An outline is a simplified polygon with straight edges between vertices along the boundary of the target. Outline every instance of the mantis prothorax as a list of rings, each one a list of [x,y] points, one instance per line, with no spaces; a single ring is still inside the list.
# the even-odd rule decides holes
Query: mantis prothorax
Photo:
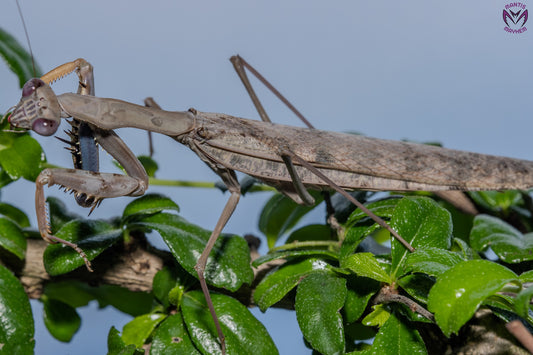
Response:
[[[90,263],[78,246],[50,235],[46,214],[43,186],[56,184],[73,191],[84,204],[93,208],[104,198],[141,195],[147,190],[148,180],[143,167],[124,143],[112,130],[117,128],[131,127],[167,135],[192,149],[225,183],[230,193],[227,203],[195,268],[220,337],[222,352],[225,352],[224,338],[210,298],[204,275],[204,271],[211,249],[233,212],[239,200],[240,186],[234,171],[241,171],[271,185],[298,203],[310,204],[314,202],[307,189],[336,190],[356,205],[399,240],[403,240],[391,227],[348,194],[344,189],[410,191],[486,190],[525,189],[533,187],[533,162],[466,152],[425,145],[385,140],[306,128],[299,128],[240,118],[218,113],[204,113],[191,109],[181,112],[168,112],[157,108],[140,106],[119,100],[93,97],[92,67],[82,58],[54,69],[40,79],[32,79],[24,87],[21,100],[9,118],[10,124],[15,127],[33,130],[42,135],[54,135],[62,117],[72,117],[86,125],[93,133],[94,139],[124,167],[128,176],[90,171],[86,166],[75,169],[44,169],[36,181],[36,206],[39,229],[43,238],[52,243],[64,243],[78,250],[90,269]],[[47,84],[75,69],[80,79],[78,94],[67,93],[56,96]],[[414,250],[407,242],[403,241],[406,248]]]

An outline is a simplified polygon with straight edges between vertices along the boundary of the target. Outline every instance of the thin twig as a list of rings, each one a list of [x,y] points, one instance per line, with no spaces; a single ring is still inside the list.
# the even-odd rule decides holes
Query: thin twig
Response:
[[[423,307],[411,299],[405,296],[399,294],[389,286],[384,286],[380,291],[374,299],[374,304],[391,303],[393,302],[405,304],[407,306],[414,312],[419,314],[431,321],[434,321],[434,315]]]

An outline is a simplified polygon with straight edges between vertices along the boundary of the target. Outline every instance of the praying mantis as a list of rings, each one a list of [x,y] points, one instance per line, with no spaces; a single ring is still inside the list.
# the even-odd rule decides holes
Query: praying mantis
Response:
[[[401,237],[386,223],[345,192],[350,189],[409,191],[430,191],[527,189],[533,187],[533,162],[473,153],[411,143],[390,141],[353,135],[280,125],[264,121],[254,121],[217,113],[205,113],[192,109],[182,112],[171,112],[152,107],[144,107],[118,100],[94,97],[93,67],[86,61],[79,59],[60,66],[46,74],[40,79],[31,79],[23,88],[21,100],[8,119],[12,127],[33,130],[40,135],[49,136],[55,133],[62,118],[73,117],[81,125],[71,135],[90,151],[93,138],[123,166],[128,175],[100,173],[83,147],[79,153],[82,164],[76,169],[45,169],[36,180],[36,207],[39,229],[43,238],[52,243],[63,243],[77,250],[90,270],[90,261],[76,244],[57,238],[51,234],[46,217],[44,186],[58,185],[74,192],[80,204],[94,208],[105,198],[142,195],[148,187],[147,175],[143,167],[113,129],[130,127],[164,134],[187,146],[216,173],[220,176],[230,192],[230,196],[205,248],[195,267],[219,335],[221,350],[225,353],[224,337],[211,301],[204,275],[205,266],[211,250],[238,203],[240,194],[240,186],[234,171],[244,172],[274,187],[298,203],[309,204],[314,202],[306,189],[335,190],[344,195],[400,241]],[[72,71],[79,76],[78,94],[67,93],[56,96],[48,84]],[[231,58],[247,88],[251,89],[242,68],[242,59],[237,56]],[[412,247],[405,241],[403,246],[412,251]],[[92,134],[81,133],[88,128]]]

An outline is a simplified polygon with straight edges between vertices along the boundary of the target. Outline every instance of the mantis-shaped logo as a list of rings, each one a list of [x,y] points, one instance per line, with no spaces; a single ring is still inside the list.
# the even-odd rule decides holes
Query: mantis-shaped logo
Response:
[[[511,28],[512,27],[517,27],[514,29],[518,29],[523,27],[526,23],[528,19],[528,11],[527,9],[523,10],[519,10],[515,12],[510,9],[508,12],[505,8],[503,11],[503,19],[506,25]],[[511,24],[509,22],[510,20]]]

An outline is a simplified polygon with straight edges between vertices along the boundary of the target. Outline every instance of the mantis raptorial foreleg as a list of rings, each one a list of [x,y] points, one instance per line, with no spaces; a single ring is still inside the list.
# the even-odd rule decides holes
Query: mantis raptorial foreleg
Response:
[[[36,181],[36,209],[39,229],[43,238],[51,243],[61,243],[73,248],[77,251],[84,260],[88,269],[92,271],[90,262],[83,251],[75,244],[52,235],[47,218],[46,207],[43,186],[51,186],[56,184],[74,193],[77,201],[81,206],[94,208],[98,206],[104,198],[109,198],[127,195],[136,196],[143,195],[148,185],[148,178],[143,167],[123,141],[113,131],[103,130],[86,122],[79,122],[74,119],[77,128],[76,132],[71,131],[70,135],[76,142],[71,142],[74,159],[74,164],[77,169],[46,169],[41,172]],[[40,88],[46,93],[46,88],[51,91],[47,85],[75,70],[79,78],[78,94],[85,95],[94,95],[94,86],[93,67],[83,59],[78,59],[55,68],[40,79],[33,79],[24,86],[22,104],[25,108],[24,113],[33,122],[31,127],[20,127],[33,129],[42,135],[51,135],[55,133],[58,127],[61,114],[60,106],[41,104],[45,95],[34,97],[34,93]],[[118,160],[125,169],[129,176],[105,173],[98,173],[98,159],[95,141]],[[16,116],[10,118],[11,122],[18,120]],[[92,150],[93,156],[86,150]]]

